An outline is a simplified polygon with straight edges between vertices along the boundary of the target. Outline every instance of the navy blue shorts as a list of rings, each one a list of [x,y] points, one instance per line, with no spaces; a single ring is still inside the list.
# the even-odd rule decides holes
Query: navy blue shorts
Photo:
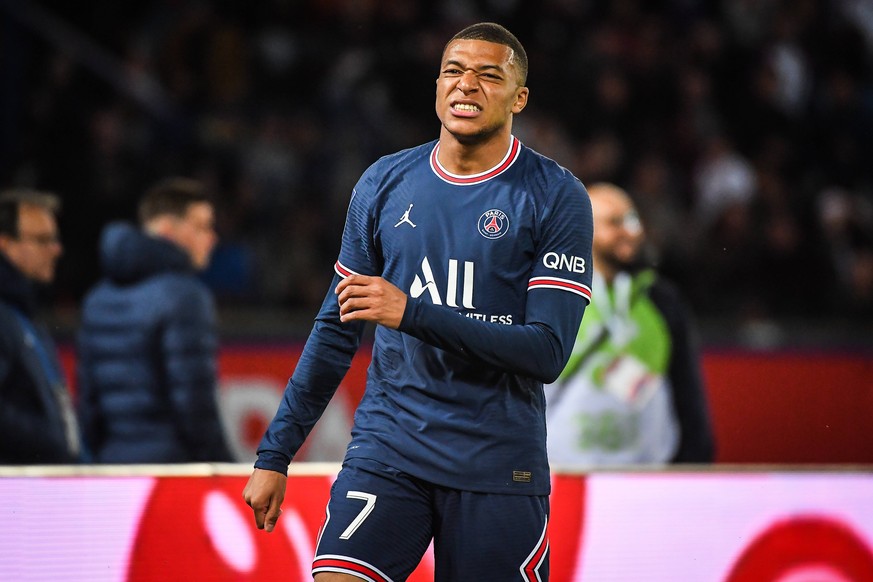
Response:
[[[352,459],[345,463],[332,487],[325,523],[320,533],[312,572],[342,572],[373,582],[400,582],[406,580],[420,562],[433,538],[435,582],[455,582],[488,580],[541,582],[548,580],[548,548],[547,523],[549,507],[548,496],[527,496],[469,492],[434,485],[372,460]]]

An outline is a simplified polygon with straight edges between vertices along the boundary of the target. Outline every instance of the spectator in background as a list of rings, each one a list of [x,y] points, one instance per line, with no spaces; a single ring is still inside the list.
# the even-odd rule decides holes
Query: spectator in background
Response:
[[[138,205],[141,230],[128,223],[108,224],[101,237],[101,260],[104,277],[85,297],[78,339],[79,412],[85,439],[97,462],[118,463],[225,462],[233,460],[224,436],[216,399],[216,359],[217,337],[213,296],[195,274],[206,267],[217,239],[214,227],[214,208],[200,182],[183,178],[168,178],[152,187]]]
[[[624,190],[605,182],[589,187],[594,219],[593,260],[594,274],[591,303],[582,322],[570,360],[556,383],[546,388],[549,458],[553,464],[615,465],[681,462],[706,463],[714,460],[714,441],[699,364],[686,311],[673,287],[651,270],[638,268],[644,235],[634,204]]]
[[[80,445],[74,410],[54,345],[46,328],[37,322],[37,286],[53,282],[56,263],[62,252],[55,215],[59,207],[59,199],[51,194],[27,190],[10,190],[0,194],[0,464],[26,464],[73,463],[79,461]]]
[[[830,185],[820,193],[817,200],[818,213],[817,220],[825,242],[823,249],[829,258],[822,263],[832,265],[832,272],[828,274],[832,282],[823,291],[824,302],[828,309],[845,319],[869,319],[873,314],[873,200],[861,193]]]

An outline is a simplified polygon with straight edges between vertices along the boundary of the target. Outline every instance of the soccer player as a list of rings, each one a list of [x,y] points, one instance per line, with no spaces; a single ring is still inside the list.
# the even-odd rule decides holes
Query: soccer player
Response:
[[[478,23],[459,32],[446,45],[436,86],[436,113],[442,124],[438,140],[384,157],[367,169],[352,192],[332,291],[328,293],[277,412],[260,445],[255,468],[243,493],[259,528],[274,529],[284,497],[288,464],[331,398],[349,366],[367,322],[376,323],[371,365],[342,469],[335,481],[312,568],[317,582],[406,580],[434,540],[436,580],[547,580],[550,470],[547,462],[543,382],[553,382],[566,364],[590,293],[592,222],[590,202],[582,183],[563,167],[524,146],[511,133],[513,119],[528,103],[526,53],[516,37],[497,23]]]

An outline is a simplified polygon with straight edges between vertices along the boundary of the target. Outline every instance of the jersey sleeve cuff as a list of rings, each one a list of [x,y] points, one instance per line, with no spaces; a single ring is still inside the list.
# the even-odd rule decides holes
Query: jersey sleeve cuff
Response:
[[[290,463],[290,458],[280,453],[273,451],[265,451],[259,452],[258,457],[253,467],[259,469],[275,471],[283,474],[287,476],[288,466]]]
[[[406,305],[398,330],[402,332],[407,333],[415,329],[415,323],[420,306],[420,301],[419,301],[408,296]]]
[[[582,297],[590,304],[591,298],[591,289],[588,285],[568,279],[548,276],[533,277],[529,280],[528,291],[536,289],[554,289],[572,293]]]

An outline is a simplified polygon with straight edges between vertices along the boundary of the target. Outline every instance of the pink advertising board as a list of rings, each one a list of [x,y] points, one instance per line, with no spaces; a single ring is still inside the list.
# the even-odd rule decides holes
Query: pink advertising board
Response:
[[[862,471],[721,471],[596,472],[585,474],[554,474],[550,533],[552,581],[791,582],[873,582],[873,473]],[[309,567],[336,465],[300,463],[292,466],[283,516],[272,535],[255,529],[241,495],[248,471],[246,465],[114,468],[68,470],[0,469],[0,581],[189,581],[310,580]],[[432,580],[432,558],[428,554],[410,581]]]

